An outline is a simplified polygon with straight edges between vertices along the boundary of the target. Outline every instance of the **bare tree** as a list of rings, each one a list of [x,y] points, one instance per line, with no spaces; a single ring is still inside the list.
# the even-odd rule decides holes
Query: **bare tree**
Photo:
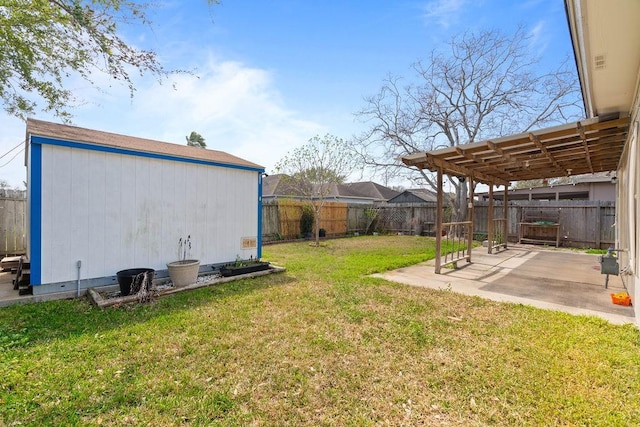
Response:
[[[419,61],[412,66],[418,82],[403,85],[403,78],[390,76],[385,79],[379,93],[365,99],[366,106],[356,114],[365,122],[370,122],[372,127],[352,141],[352,147],[359,157],[361,164],[376,171],[393,170],[397,175],[426,184],[435,190],[435,180],[430,172],[406,166],[399,159],[411,153],[459,145],[529,130],[554,123],[563,123],[580,115],[579,90],[575,74],[567,60],[552,72],[537,73],[538,60],[528,52],[530,38],[520,29],[510,37],[495,31],[484,31],[477,34],[467,32],[450,40],[446,54],[434,50],[426,61]],[[465,219],[467,186],[464,178],[455,178],[450,180],[457,194],[450,202],[456,219]]]
[[[319,237],[321,214],[321,210],[328,196],[335,185],[343,182],[345,178],[354,168],[353,158],[344,140],[327,133],[324,137],[315,136],[309,140],[307,144],[297,148],[287,154],[276,164],[275,168],[278,173],[286,174],[284,178],[291,187],[300,195],[307,199],[313,208],[315,225],[315,244],[319,247]]]

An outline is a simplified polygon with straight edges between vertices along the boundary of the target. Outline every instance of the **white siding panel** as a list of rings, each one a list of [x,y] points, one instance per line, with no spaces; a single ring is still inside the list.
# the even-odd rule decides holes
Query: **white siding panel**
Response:
[[[105,185],[104,189],[105,209],[103,213],[105,227],[104,239],[101,245],[104,251],[104,256],[102,268],[99,272],[93,272],[94,275],[89,277],[100,277],[104,276],[106,271],[110,271],[115,266],[122,266],[125,260],[120,249],[122,240],[120,222],[122,205],[120,196],[123,177],[122,168],[122,157],[114,154],[105,154]],[[93,242],[97,245],[101,242]],[[96,261],[91,260],[92,263]]]
[[[160,237],[161,247],[160,253],[167,258],[167,262],[177,259],[177,241],[174,241],[174,234],[168,231],[175,229],[176,223],[173,206],[175,205],[174,196],[177,193],[175,184],[176,166],[173,162],[161,162],[161,180],[162,196],[159,200],[160,204],[161,218],[161,228],[162,232]]]
[[[208,213],[207,194],[209,185],[208,180],[208,168],[200,165],[195,169],[196,175],[194,185],[196,199],[194,206],[195,222],[196,226],[195,228],[197,239],[197,245],[193,245],[192,255],[200,259],[205,259],[208,250],[211,234],[208,230]]]
[[[43,147],[43,154],[42,158],[43,168],[42,179],[45,184],[43,190],[49,190],[47,198],[43,198],[42,215],[42,256],[43,262],[41,279],[43,283],[57,281],[58,277],[69,277],[68,265],[72,256],[70,251],[72,223],[71,214],[71,186],[72,176],[71,172],[72,164],[71,149],[59,147]]]
[[[93,277],[99,277],[105,269],[107,260],[106,255],[107,213],[107,186],[112,185],[107,179],[107,163],[106,154],[102,153],[96,153],[87,160],[90,167],[87,178],[88,208],[88,233],[87,244],[88,246],[86,254],[79,254],[78,259],[82,260],[81,275],[81,279]]]
[[[184,187],[185,201],[183,213],[183,235],[191,235],[192,248],[190,254],[191,257],[195,257],[201,259],[199,248],[202,248],[202,235],[204,231],[202,225],[198,223],[198,215],[197,211],[198,201],[198,181],[200,178],[199,170],[201,166],[184,164]]]
[[[166,230],[170,235],[173,234],[174,245],[177,245],[179,237],[188,236],[189,230],[187,229],[186,216],[188,211],[187,206],[187,196],[186,189],[187,185],[186,172],[187,167],[185,163],[174,163],[175,171],[175,176],[174,174],[175,186],[175,193],[172,195],[167,194],[165,195],[169,200],[173,202],[172,207],[173,214],[172,217],[173,226]]]
[[[90,218],[96,220],[94,216],[95,212],[89,201],[89,185],[90,177],[93,171],[93,161],[89,162],[89,152],[85,150],[71,150],[71,160],[70,205],[70,231],[68,236],[66,237],[69,242],[69,258],[59,263],[58,268],[66,271],[70,271],[72,276],[77,278],[77,261],[86,259],[89,254],[90,243],[89,238],[90,229],[89,222]],[[81,238],[75,238],[76,235]]]
[[[114,249],[120,251],[118,260],[123,269],[139,267],[136,263],[135,243],[136,233],[136,217],[137,213],[136,198],[136,173],[135,169],[136,165],[136,158],[129,156],[121,156],[121,167],[120,190],[119,198],[120,202],[118,223],[113,225],[115,227],[119,226],[120,241],[118,246]]]
[[[139,157],[135,158],[135,183],[134,181],[135,194],[134,205],[135,209],[133,243],[134,253],[133,262],[135,266],[146,267],[150,262],[151,238],[152,240],[151,220],[150,216],[154,214],[153,200],[150,195],[150,190],[151,184],[150,180],[151,160],[147,158]]]
[[[146,190],[148,194],[149,213],[148,217],[149,243],[149,258],[146,265],[152,265],[153,260],[162,259],[162,209],[160,204],[163,198],[162,185],[158,185],[162,182],[162,168],[163,162],[150,159],[149,179]]]
[[[191,255],[205,264],[232,261],[236,256],[247,257],[256,255],[256,249],[242,250],[242,237],[257,237],[258,172],[173,161],[79,149],[44,145],[43,149],[42,186],[42,284],[76,280],[76,260],[82,260],[82,279],[111,276],[121,269],[136,267],[166,268],[166,263],[178,259],[178,239],[191,235],[192,247]]]

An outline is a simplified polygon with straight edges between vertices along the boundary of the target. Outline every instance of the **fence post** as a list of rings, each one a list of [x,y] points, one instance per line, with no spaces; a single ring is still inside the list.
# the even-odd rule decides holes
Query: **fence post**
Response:
[[[473,176],[469,176],[469,199],[468,206],[470,226],[469,227],[469,232],[467,246],[468,244],[467,250],[468,258],[467,260],[470,264],[473,245],[474,229],[474,202],[473,204],[474,196],[474,180]]]
[[[436,220],[436,256],[435,273],[440,275],[441,263],[442,234],[443,210],[443,172],[441,167],[438,167],[437,172],[437,197]]]
[[[493,211],[494,207],[493,194],[493,182],[489,186],[489,201],[488,212],[487,219],[488,217],[487,230],[488,254],[492,254],[493,238],[494,229],[493,218],[494,213]]]
[[[596,211],[596,217],[595,222],[596,220],[595,229],[595,248],[600,249],[601,241],[601,237],[602,233],[601,228],[601,217],[602,213],[601,206],[601,202],[599,201],[597,202]]]

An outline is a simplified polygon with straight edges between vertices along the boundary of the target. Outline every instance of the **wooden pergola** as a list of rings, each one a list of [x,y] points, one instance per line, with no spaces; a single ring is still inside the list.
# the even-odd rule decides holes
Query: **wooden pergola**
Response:
[[[469,183],[469,202],[474,200],[473,188],[476,182],[487,184],[489,188],[488,252],[499,246],[507,247],[508,216],[508,187],[512,181],[551,178],[617,170],[626,142],[629,126],[629,117],[606,120],[597,117],[573,123],[496,139],[426,152],[418,152],[402,158],[404,164],[437,173],[436,263],[436,273],[440,273],[441,267],[464,259],[471,263],[471,247],[473,236],[473,202],[469,204],[467,221],[443,223],[443,175],[467,179]],[[457,235],[464,235],[466,240],[466,250],[455,258],[442,262],[441,255],[443,226],[457,228]],[[493,219],[493,186],[504,186],[504,218]]]

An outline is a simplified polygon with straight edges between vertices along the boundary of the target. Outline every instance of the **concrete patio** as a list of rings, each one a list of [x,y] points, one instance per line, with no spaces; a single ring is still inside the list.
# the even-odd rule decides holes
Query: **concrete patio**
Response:
[[[614,324],[635,323],[633,307],[614,305],[609,294],[625,291],[621,276],[609,276],[608,289],[604,287],[606,276],[600,273],[599,256],[560,249],[554,249],[531,245],[512,245],[508,249],[489,255],[484,247],[475,248],[472,253],[472,263],[458,262],[458,269],[443,269],[440,275],[434,274],[434,260],[413,266],[375,275],[384,279],[409,285],[437,289],[448,289],[454,292],[481,297],[496,301],[524,304],[546,309],[561,311],[576,315],[587,315],[598,316]]]

